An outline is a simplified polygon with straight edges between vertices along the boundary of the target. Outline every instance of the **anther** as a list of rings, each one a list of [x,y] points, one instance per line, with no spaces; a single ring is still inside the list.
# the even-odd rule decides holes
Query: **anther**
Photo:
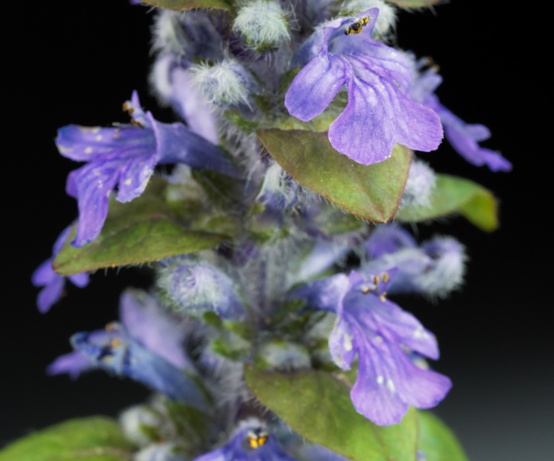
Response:
[[[259,448],[264,445],[268,440],[268,435],[265,431],[261,430],[254,431],[249,431],[247,434],[247,441],[250,448],[255,449]]]
[[[115,322],[111,322],[107,324],[106,323],[105,330],[108,331],[115,331],[119,328],[117,328],[117,323]]]
[[[363,17],[355,20],[354,24],[349,25],[345,31],[345,35],[350,35],[352,33],[357,34],[361,33],[362,30],[364,26],[365,26],[369,23],[370,19],[369,17],[365,16]]]

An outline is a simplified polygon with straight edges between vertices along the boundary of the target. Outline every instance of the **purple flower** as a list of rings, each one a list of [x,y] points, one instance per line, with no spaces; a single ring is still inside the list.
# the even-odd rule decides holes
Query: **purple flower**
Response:
[[[310,444],[304,443],[298,450],[298,454],[302,460],[311,461],[347,461],[347,459],[340,455],[335,453],[328,449],[322,446],[314,444]]]
[[[68,237],[71,230],[71,225],[63,230],[54,243],[52,256],[39,265],[32,274],[32,282],[34,286],[42,288],[37,297],[37,307],[41,313],[46,313],[54,304],[60,300],[64,293],[64,289],[66,277],[58,274],[53,270],[53,262],[56,256],[60,251]],[[89,277],[88,273],[78,273],[67,277],[73,284],[80,288],[85,287],[89,282]]]
[[[86,356],[99,368],[119,376],[127,377],[142,383],[153,390],[161,393],[172,399],[184,402],[202,411],[209,411],[210,405],[205,394],[191,377],[181,369],[176,367],[161,356],[148,349],[129,335],[125,328],[115,322],[108,325],[102,336],[96,332],[82,332],[74,334],[71,338],[72,346]]]
[[[307,63],[295,77],[285,97],[285,104],[290,114],[304,121],[309,121],[324,111],[345,84],[348,94],[348,103],[344,111],[329,127],[329,140],[335,149],[357,162],[366,165],[383,161],[390,157],[396,142],[418,151],[431,151],[437,148],[443,136],[440,120],[436,113],[408,96],[413,74],[413,62],[410,56],[375,40],[371,36],[379,11],[376,7],[351,18],[339,18],[319,28],[299,51],[295,62]]]
[[[365,249],[368,256],[372,259],[376,259],[386,254],[394,253],[399,250],[405,248],[417,248],[417,243],[411,234],[399,226],[392,224],[384,224],[382,225],[377,225],[372,231],[370,236],[365,243]]]
[[[208,103],[205,99],[192,85],[192,76],[190,70],[182,67],[175,62],[175,57],[170,52],[158,58],[154,65],[151,73],[150,80],[162,104],[170,105],[186,123],[188,128],[193,132],[213,143],[217,143],[218,139],[217,118],[215,112],[210,108]]]
[[[498,152],[479,146],[479,142],[489,139],[491,135],[489,130],[486,126],[479,124],[470,124],[466,123],[441,104],[435,92],[436,88],[442,83],[442,78],[437,72],[435,67],[429,67],[414,80],[410,93],[413,99],[419,101],[436,112],[439,116],[444,128],[446,138],[454,149],[467,161],[476,166],[487,165],[491,171],[508,171],[512,170],[512,164]],[[423,66],[427,61],[419,60],[418,66]]]
[[[272,434],[267,432],[263,424],[255,418],[252,418],[242,422],[234,433],[225,445],[201,456],[193,461],[296,461],[284,453],[279,446],[278,442]]]
[[[77,247],[81,247],[93,241],[100,233],[107,215],[110,195],[117,185],[118,190],[116,199],[121,202],[128,202],[141,195],[158,164],[183,163],[195,169],[207,169],[231,176],[238,177],[238,171],[216,146],[192,132],[180,123],[167,124],[156,121],[150,112],[142,112],[137,93],[133,91],[132,100],[123,105],[132,116],[132,123],[108,128],[69,125],[59,129],[56,143],[61,154],[71,159],[88,163],[69,174],[66,186],[67,193],[78,200],[79,214],[76,236],[71,244]]]
[[[329,338],[330,351],[334,361],[341,369],[348,370],[357,356],[358,362],[358,374],[351,392],[351,399],[357,411],[378,425],[388,425],[400,422],[410,406],[418,408],[432,408],[445,397],[451,386],[449,378],[431,370],[420,368],[417,361],[411,359],[413,353],[436,360],[440,354],[434,335],[423,327],[416,318],[386,298],[388,287],[397,272],[393,269],[383,275],[369,277],[354,271],[348,276],[340,274],[308,284],[297,291],[296,296],[306,301],[311,308],[334,311],[337,315],[337,320]]]
[[[191,376],[196,373],[183,348],[184,329],[175,318],[169,315],[158,306],[153,296],[136,289],[128,289],[121,295],[120,310],[121,324],[115,322],[110,324],[103,330],[77,333],[71,337],[71,343],[75,350],[59,357],[48,367],[47,372],[51,374],[69,373],[72,378],[77,378],[81,372],[97,369],[103,369],[114,374],[131,378],[173,399],[183,401],[201,410],[208,409],[209,404],[205,395]]]
[[[397,269],[397,274],[388,286],[388,293],[392,294],[405,293],[420,293],[433,297],[443,298],[462,285],[465,273],[467,256],[465,251],[465,247],[452,237],[437,236],[418,246],[412,236],[402,228],[391,225],[379,225],[373,232],[366,242],[366,250],[373,259],[362,265],[359,272],[370,275],[386,271],[393,267]]]
[[[46,371],[48,375],[54,375],[66,373],[74,380],[78,378],[82,373],[93,370],[98,368],[92,360],[86,355],[79,351],[73,351],[73,352],[61,355],[48,365]],[[95,340],[106,336],[106,332],[103,330],[97,330],[91,334],[97,336],[99,336]]]

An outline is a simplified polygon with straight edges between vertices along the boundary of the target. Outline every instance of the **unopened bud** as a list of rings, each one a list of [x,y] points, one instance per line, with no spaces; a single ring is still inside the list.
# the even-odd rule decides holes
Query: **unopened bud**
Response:
[[[290,35],[287,16],[281,6],[276,2],[264,0],[256,0],[240,8],[233,24],[233,29],[240,33],[247,46],[260,52],[268,51],[277,48],[284,43],[290,41]]]
[[[190,67],[190,72],[192,76],[192,82],[208,102],[213,105],[224,108],[243,105],[250,106],[250,95],[256,87],[254,79],[245,68],[236,61],[231,59],[226,59],[214,65],[201,64]]]

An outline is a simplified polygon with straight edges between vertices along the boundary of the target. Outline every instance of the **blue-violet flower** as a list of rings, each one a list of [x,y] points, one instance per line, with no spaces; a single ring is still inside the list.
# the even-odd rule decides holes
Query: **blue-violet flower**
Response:
[[[286,94],[285,104],[290,114],[306,122],[323,112],[345,84],[348,94],[348,104],[339,117],[331,124],[328,135],[333,148],[360,164],[367,165],[383,161],[390,157],[396,142],[417,151],[434,151],[442,141],[443,131],[439,118],[435,112],[422,104],[411,99],[409,95],[413,73],[413,60],[406,54],[371,38],[379,10],[372,8],[352,18],[340,18],[327,23],[317,30],[300,49],[295,59],[302,65],[307,63],[294,78]]]
[[[118,186],[117,201],[128,202],[141,195],[154,171],[156,164],[183,163],[197,169],[209,169],[224,174],[237,177],[238,171],[216,146],[192,132],[181,123],[166,124],[156,121],[150,112],[144,112],[141,108],[136,90],[132,95],[131,101],[126,102],[124,106],[132,118],[131,124],[124,124],[109,128],[85,127],[74,125],[65,126],[58,131],[56,143],[61,154],[73,160],[87,162],[87,164],[71,172],[67,179],[66,190],[68,194],[78,200],[79,217],[75,239],[70,243],[74,246],[81,247],[93,241],[101,231],[107,215],[109,198],[113,190]]]
[[[445,131],[445,137],[457,153],[470,163],[476,166],[487,165],[491,171],[508,171],[512,170],[512,164],[498,152],[486,148],[480,147],[478,143],[489,139],[491,135],[490,131],[486,126],[479,124],[469,124],[465,122],[440,103],[438,96],[434,93],[436,89],[442,82],[442,77],[438,74],[435,66],[431,66],[420,73],[413,83],[410,93],[413,99],[419,101],[436,112],[439,116]],[[417,67],[422,67],[426,60],[420,60]]]
[[[358,374],[351,392],[351,399],[357,411],[378,425],[399,424],[410,406],[423,409],[434,407],[443,399],[451,387],[450,379],[432,370],[420,368],[410,357],[412,351],[432,359],[437,359],[439,355],[437,343],[433,334],[424,328],[416,318],[386,298],[388,287],[396,272],[394,268],[381,275],[368,277],[353,270],[350,275],[340,274],[316,281],[299,289],[296,294],[300,299],[304,299],[310,307],[336,312],[337,320],[329,338],[329,347],[335,364],[345,370],[349,370],[354,359],[358,357]]]
[[[37,304],[38,310],[42,313],[46,313],[54,304],[60,300],[64,293],[65,282],[67,278],[77,287],[82,288],[88,285],[89,281],[89,275],[85,272],[72,275],[66,277],[56,273],[53,268],[53,261],[62,248],[69,236],[71,229],[70,225],[63,230],[54,243],[52,256],[39,265],[33,273],[31,279],[34,286],[38,287],[42,287],[37,297]]]

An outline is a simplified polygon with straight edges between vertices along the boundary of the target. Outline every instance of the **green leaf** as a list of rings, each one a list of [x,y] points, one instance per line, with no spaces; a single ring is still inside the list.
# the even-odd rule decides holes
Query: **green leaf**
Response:
[[[230,10],[231,8],[229,4],[222,0],[141,0],[142,3],[165,9],[177,11],[185,11],[193,9],[211,9]]]
[[[131,448],[129,444],[125,439],[116,421],[102,416],[93,416],[91,417],[72,419],[46,428],[28,435],[9,444],[0,451],[0,461],[130,461],[132,457],[130,452]]]
[[[414,9],[428,7],[435,5],[439,3],[444,0],[387,0],[391,3],[394,4],[400,8],[407,9]]]
[[[170,418],[180,438],[186,442],[187,448],[191,457],[196,457],[193,448],[200,447],[204,447],[207,451],[210,444],[212,435],[216,430],[212,420],[207,415],[192,407],[185,404],[167,399],[164,404]]]
[[[75,248],[69,244],[75,233],[74,228],[62,249],[55,258],[53,265],[55,271],[62,275],[68,275],[105,268],[150,262],[173,256],[212,248],[227,238],[225,235],[197,230],[187,229],[178,219],[162,196],[156,184],[151,190],[150,186],[142,196],[128,203],[121,203],[111,199],[108,216],[100,234],[93,242],[81,248]]]
[[[430,206],[404,207],[399,210],[396,217],[399,221],[408,222],[415,222],[428,220],[452,214],[459,214],[463,216],[470,222],[481,229],[490,232],[498,229],[497,202],[493,194],[488,190],[476,183],[466,179],[448,175],[437,175],[436,187],[431,199]]]
[[[460,443],[452,431],[437,417],[428,411],[420,411],[418,413],[420,435],[419,436],[419,448],[425,455],[425,461],[469,461]]]
[[[265,129],[257,131],[258,138],[274,159],[297,181],[358,218],[370,222],[385,223],[391,220],[397,210],[407,177],[412,157],[411,150],[399,145],[394,148],[391,158],[381,163],[364,166],[339,153],[331,146],[326,133],[298,130]]]
[[[312,442],[323,446],[353,461],[416,461],[418,436],[417,413],[411,408],[400,424],[388,426],[377,426],[355,411],[351,401],[348,385],[327,373],[316,370],[309,370],[291,373],[282,373],[260,370],[246,366],[245,371],[245,379],[248,386],[260,402],[280,417],[294,430]]]

